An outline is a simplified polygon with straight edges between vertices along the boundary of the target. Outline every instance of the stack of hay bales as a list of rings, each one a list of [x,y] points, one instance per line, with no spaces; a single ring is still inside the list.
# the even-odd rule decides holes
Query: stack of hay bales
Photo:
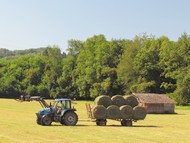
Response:
[[[112,104],[118,106],[119,107],[123,105],[125,105],[126,102],[124,98],[122,98],[124,97],[120,95],[116,95],[111,98]]]
[[[110,97],[106,95],[102,95],[97,97],[96,98],[94,102],[95,102],[95,105],[102,105],[106,108],[111,105],[112,102]]]
[[[106,119],[106,108],[102,105],[98,105],[94,107],[93,110],[93,115],[95,119]]]
[[[126,95],[123,97],[125,100],[127,105],[129,105],[133,108],[136,106],[138,106],[138,101],[136,97],[132,95]]]
[[[141,120],[145,119],[146,115],[147,114],[145,109],[143,107],[137,106],[133,108],[134,112],[133,119],[136,120]]]
[[[132,107],[128,105],[124,105],[120,107],[120,112],[122,120],[123,119],[133,119],[134,112]]]
[[[94,118],[99,119],[128,119],[139,120],[143,120],[146,116],[146,111],[143,107],[139,106],[138,105],[138,101],[135,96],[129,95],[131,96],[126,96],[116,95],[112,97],[112,98],[106,95],[101,95],[96,98],[94,102],[95,102],[95,106],[92,113],[93,113]]]
[[[119,119],[120,117],[120,110],[118,106],[114,105],[111,105],[107,107],[106,112],[106,117],[109,119]]]

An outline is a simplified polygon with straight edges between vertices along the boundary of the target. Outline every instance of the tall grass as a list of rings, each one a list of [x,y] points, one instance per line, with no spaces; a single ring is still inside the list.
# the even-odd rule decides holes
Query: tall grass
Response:
[[[36,117],[35,113],[42,108],[39,103],[34,101],[32,102],[18,102],[14,100],[6,99],[0,99],[0,143],[48,143],[52,142],[59,143],[105,143],[103,142],[112,143],[189,143],[190,136],[189,132],[190,126],[189,122],[190,116],[190,110],[185,110],[178,106],[176,110],[177,114],[168,114],[164,115],[158,114],[156,115],[152,114],[148,114],[145,120],[141,121],[135,122],[133,127],[126,127],[120,126],[120,122],[112,120],[108,120],[106,127],[95,126],[95,122],[91,122],[87,117],[85,105],[86,101],[76,101],[77,103],[75,106],[79,119],[77,126],[70,127],[62,125],[58,123],[53,123],[52,126],[40,126],[36,124]]]

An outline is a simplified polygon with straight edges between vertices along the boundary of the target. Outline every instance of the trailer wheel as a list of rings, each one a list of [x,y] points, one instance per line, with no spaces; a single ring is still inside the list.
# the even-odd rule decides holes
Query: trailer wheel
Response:
[[[106,126],[107,121],[103,119],[101,120],[96,120],[97,127],[98,126]]]
[[[132,126],[132,120],[127,120],[123,119],[122,121],[121,119],[121,125],[124,126]]]
[[[122,126],[126,126],[126,120],[122,119],[124,120],[121,120],[121,124]]]
[[[66,112],[63,118],[64,118],[63,123],[67,126],[75,126],[78,121],[78,117],[76,113],[72,111],[68,111],[70,112]]]
[[[41,120],[42,125],[47,126],[51,125],[52,121],[50,116],[48,115],[43,115],[42,118],[42,122]]]
[[[132,126],[132,120],[126,120],[126,126]]]

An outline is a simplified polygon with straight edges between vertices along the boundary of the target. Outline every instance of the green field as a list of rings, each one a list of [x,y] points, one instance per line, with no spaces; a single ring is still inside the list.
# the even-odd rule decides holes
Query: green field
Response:
[[[109,120],[108,119],[107,126],[103,127],[99,126],[96,126],[95,122],[91,122],[87,117],[85,106],[86,101],[77,101],[77,104],[75,106],[79,119],[77,126],[63,126],[58,123],[52,123],[52,126],[40,126],[36,124],[36,117],[35,113],[42,108],[39,103],[34,101],[32,102],[19,102],[15,100],[7,99],[0,99],[0,142],[3,143],[48,143],[52,142],[57,143],[116,143],[190,143],[190,107],[177,107],[176,110],[177,114],[167,114],[163,115],[159,114],[150,114],[142,121],[134,122],[134,127],[126,127],[120,126],[120,122]]]

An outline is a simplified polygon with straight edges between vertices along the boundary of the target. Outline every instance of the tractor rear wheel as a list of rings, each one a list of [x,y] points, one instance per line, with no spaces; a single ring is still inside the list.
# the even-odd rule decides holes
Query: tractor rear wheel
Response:
[[[64,118],[61,118],[60,124],[61,123],[63,125],[65,125]]]
[[[43,115],[41,123],[43,124],[41,125],[47,126],[51,125],[52,121],[50,116],[48,115]]]
[[[78,116],[75,112],[71,111],[67,111],[69,112],[66,112],[63,118],[64,118],[63,123],[67,126],[75,126],[78,121]]]

